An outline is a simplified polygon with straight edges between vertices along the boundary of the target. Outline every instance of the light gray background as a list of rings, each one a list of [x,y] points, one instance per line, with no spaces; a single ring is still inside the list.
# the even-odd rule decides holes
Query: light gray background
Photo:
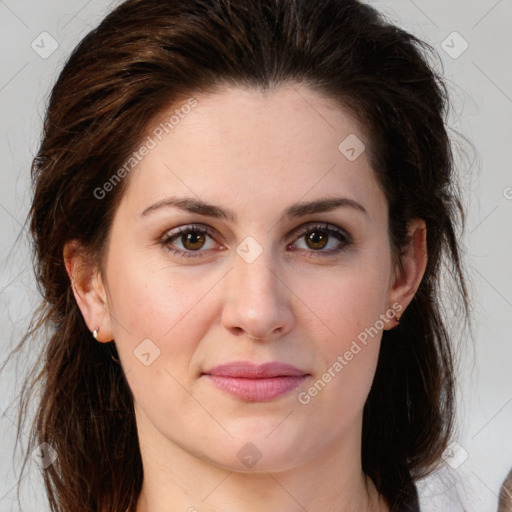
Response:
[[[462,363],[459,390],[459,427],[453,456],[447,456],[446,474],[454,483],[468,512],[496,511],[498,488],[512,465],[512,347],[509,321],[512,316],[512,172],[511,160],[512,70],[512,0],[434,0],[390,0],[385,2],[370,2],[384,12],[396,23],[434,45],[441,55],[453,102],[451,126],[468,137],[476,147],[478,154],[468,153],[461,159],[462,179],[469,216],[464,243],[474,299],[475,343],[467,340]],[[31,311],[38,299],[33,279],[24,223],[30,202],[29,168],[39,140],[45,103],[52,84],[71,50],[85,34],[97,24],[117,1],[95,0],[21,0],[0,0],[0,108],[2,114],[0,124],[0,269],[0,352],[2,361],[24,332]],[[19,472],[19,450],[13,456],[17,408],[11,403],[23,380],[25,366],[10,364],[1,378],[0,417],[0,511],[17,510],[14,469]],[[41,480],[35,464],[22,486],[23,510],[48,510]],[[436,488],[426,483],[421,486],[424,510],[457,510],[434,505]],[[41,32],[48,32],[59,46],[48,58],[43,58],[30,47],[33,41],[49,50],[51,40]],[[455,59],[442,48],[445,39],[454,52],[460,52],[463,43],[450,34],[457,31],[470,47]],[[35,347],[21,362],[26,362],[38,352]]]

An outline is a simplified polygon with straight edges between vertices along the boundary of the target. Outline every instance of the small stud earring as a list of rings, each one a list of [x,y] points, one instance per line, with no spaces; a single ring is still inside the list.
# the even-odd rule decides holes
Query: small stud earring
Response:
[[[397,314],[396,316],[395,314],[394,319],[396,322],[395,326],[389,327],[389,330],[394,330],[398,328],[400,323],[400,318]]]
[[[97,339],[99,328],[98,326],[96,329],[95,328],[92,334],[93,338],[97,340],[98,338]]]

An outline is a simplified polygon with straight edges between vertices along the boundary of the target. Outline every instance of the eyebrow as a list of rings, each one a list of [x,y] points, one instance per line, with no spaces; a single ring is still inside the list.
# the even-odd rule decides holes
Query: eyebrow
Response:
[[[199,199],[188,197],[181,198],[173,197],[168,197],[146,208],[141,214],[142,217],[163,208],[177,208],[183,211],[234,222],[237,222],[236,214],[231,210],[216,205],[210,204]],[[329,197],[307,202],[299,202],[292,205],[284,211],[282,218],[292,219],[301,217],[306,215],[331,211],[342,207],[346,207],[354,209],[368,215],[367,210],[358,202],[352,199],[344,197]]]

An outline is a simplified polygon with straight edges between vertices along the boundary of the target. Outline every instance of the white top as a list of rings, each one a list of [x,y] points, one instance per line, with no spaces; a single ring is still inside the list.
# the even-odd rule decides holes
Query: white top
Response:
[[[443,464],[440,468],[425,478],[416,482],[419,498],[420,508],[421,512],[466,512],[461,496],[464,496],[464,488],[459,473],[447,464]]]

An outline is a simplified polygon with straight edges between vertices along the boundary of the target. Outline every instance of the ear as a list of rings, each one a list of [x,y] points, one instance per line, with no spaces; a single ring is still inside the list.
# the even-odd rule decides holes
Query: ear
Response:
[[[410,242],[400,260],[397,264],[390,283],[389,300],[389,305],[397,303],[403,308],[399,311],[403,313],[412,300],[419,286],[425,272],[428,258],[427,253],[426,230],[426,222],[422,219],[412,219],[408,225],[408,233],[410,238]]]
[[[75,239],[65,244],[63,255],[66,270],[70,280],[75,299],[80,309],[85,322],[91,332],[98,330],[97,340],[101,342],[108,342],[113,340],[106,290],[99,270],[96,265],[92,264],[83,246]]]

